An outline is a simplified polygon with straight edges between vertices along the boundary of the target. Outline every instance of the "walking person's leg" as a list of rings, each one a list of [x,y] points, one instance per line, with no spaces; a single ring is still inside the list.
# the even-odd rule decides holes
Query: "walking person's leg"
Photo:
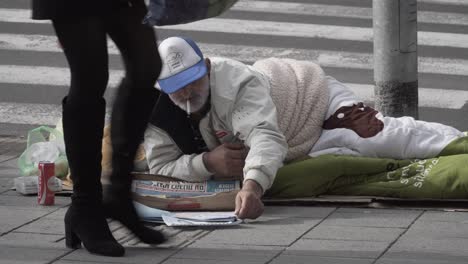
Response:
[[[141,223],[133,205],[130,191],[132,179],[130,173],[133,169],[133,163],[135,154],[139,145],[143,139],[144,132],[153,107],[159,95],[154,86],[161,69],[161,60],[158,53],[156,39],[153,28],[141,22],[146,12],[146,7],[142,1],[132,1],[133,5],[128,7],[121,7],[118,12],[113,13],[113,17],[108,19],[108,30],[109,34],[121,52],[125,66],[126,75],[119,87],[116,95],[111,119],[112,163],[111,187],[104,199],[108,215],[120,221],[128,228],[144,243],[155,244],[163,242],[165,239],[160,232],[146,227]]]
[[[69,64],[71,73],[71,85],[68,95],[63,101],[63,126],[67,157],[69,162],[73,187],[72,203],[65,216],[66,246],[73,248],[79,248],[82,241],[86,249],[92,253],[110,256],[120,256],[124,254],[124,249],[113,237],[103,213],[102,198],[102,188],[100,180],[101,172],[101,151],[102,137],[105,113],[105,103],[103,96],[108,80],[108,59],[105,27],[101,19],[97,17],[89,17],[78,19],[53,21],[54,27]]]

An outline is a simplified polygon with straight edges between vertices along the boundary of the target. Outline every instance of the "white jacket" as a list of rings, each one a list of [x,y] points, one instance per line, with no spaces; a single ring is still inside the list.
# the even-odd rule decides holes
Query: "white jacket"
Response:
[[[283,164],[287,151],[287,144],[284,136],[280,131],[278,127],[276,108],[270,95],[270,86],[267,78],[260,72],[249,66],[233,60],[222,58],[211,58],[210,86],[211,98],[211,108],[209,112],[200,122],[200,131],[209,149],[211,150],[223,143],[232,141],[238,132],[239,137],[250,150],[245,162],[244,173],[244,181],[250,179],[255,181],[261,185],[264,191],[270,188],[273,182],[277,171]],[[189,181],[202,181],[210,178],[212,174],[206,168],[202,160],[202,154],[184,155],[175,143],[165,131],[150,124],[145,133],[144,145],[149,167],[150,173],[166,175]]]

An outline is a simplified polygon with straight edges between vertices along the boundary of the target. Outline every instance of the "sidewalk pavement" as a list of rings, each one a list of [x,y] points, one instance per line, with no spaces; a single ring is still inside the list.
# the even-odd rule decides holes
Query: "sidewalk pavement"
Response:
[[[468,213],[418,209],[384,209],[354,208],[335,206],[320,207],[278,206],[268,206],[263,216],[256,220],[238,226],[225,228],[172,228],[165,226],[153,227],[162,230],[170,239],[167,243],[153,247],[140,243],[126,229],[116,222],[110,222],[114,235],[127,249],[124,257],[116,258],[91,255],[83,249],[73,250],[65,248],[63,216],[70,202],[70,197],[56,196],[56,204],[52,206],[40,206],[36,204],[36,196],[22,196],[11,190],[14,178],[19,176],[16,161],[25,145],[24,139],[0,136],[0,264],[33,263],[74,264],[83,263],[153,263],[175,264],[180,263],[202,264],[219,263],[270,263],[371,264],[415,264],[419,263],[429,264],[468,263]]]

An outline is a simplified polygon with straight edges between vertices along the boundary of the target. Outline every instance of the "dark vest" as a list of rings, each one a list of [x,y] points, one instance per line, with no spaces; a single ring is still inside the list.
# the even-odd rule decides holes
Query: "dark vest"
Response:
[[[181,109],[172,102],[167,94],[161,93],[151,115],[149,123],[165,131],[174,141],[184,154],[198,154],[208,150],[208,149],[199,131],[199,125],[191,120],[187,115],[187,113]]]

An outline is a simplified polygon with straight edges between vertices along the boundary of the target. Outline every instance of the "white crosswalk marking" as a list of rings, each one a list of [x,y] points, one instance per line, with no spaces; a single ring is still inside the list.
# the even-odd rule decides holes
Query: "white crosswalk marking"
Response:
[[[308,15],[331,17],[337,17],[335,16],[353,18],[372,19],[372,8],[336,6],[334,5],[312,4],[293,3],[285,2],[254,1],[242,1],[235,5],[232,10],[240,11],[261,12],[273,12],[283,14]],[[417,16],[418,22],[439,23],[441,24],[468,25],[468,16],[463,14],[440,12],[420,11]]]
[[[280,57],[315,61],[330,71],[341,76],[340,80],[350,87],[353,91],[365,101],[372,103],[374,99],[372,79],[373,60],[372,49],[372,7],[364,4],[352,6],[345,0],[331,4],[321,1],[312,0],[306,3],[285,1],[261,0],[240,0],[226,16],[210,19],[188,24],[157,28],[158,34],[166,37],[181,31],[197,40],[206,57],[217,56],[229,57],[249,64],[259,59],[271,57]],[[67,87],[69,83],[69,71],[49,21],[39,21],[30,19],[31,13],[28,6],[14,5],[5,8],[0,4],[0,123],[23,124],[44,124],[53,125],[60,116],[59,101],[38,102],[32,96],[19,100],[22,93],[35,93],[35,87]],[[420,76],[419,101],[420,107],[434,109],[456,111],[461,116],[465,116],[468,99],[468,15],[458,10],[468,8],[468,0],[418,0],[418,3],[429,5],[426,9],[418,10],[418,22],[425,26],[418,33],[418,44],[423,52],[419,54],[418,69]],[[123,74],[122,67],[115,63],[111,63],[109,87],[117,86]],[[109,41],[109,54],[118,58],[118,51],[113,42]],[[320,18],[334,20],[333,24],[320,21]],[[233,41],[218,38],[219,33]],[[439,11],[437,6],[444,6],[444,10]],[[305,43],[310,41],[310,49]],[[303,42],[296,46],[295,41]],[[304,21],[294,17],[301,16]],[[331,43],[326,45],[316,43]],[[49,59],[43,59],[46,55]]]
[[[292,37],[321,38],[340,40],[361,41],[372,42],[372,28],[341,26],[299,23],[279,22],[234,19],[212,18],[187,24],[168,26],[164,26],[165,29],[184,30],[207,32],[217,32],[245,34],[270,35]],[[468,48],[468,34],[429,32],[418,32],[418,41],[419,45],[442,46],[464,48]],[[30,20],[28,10],[4,11],[0,11],[0,21],[11,22],[36,23],[37,20]]]
[[[214,44],[209,44],[201,43],[200,46],[206,56],[217,56],[228,57],[238,60],[251,63],[258,59],[272,57],[271,56],[298,59],[306,59],[314,61],[323,66],[334,67],[338,67],[343,66],[347,68],[366,69],[372,69],[373,65],[373,57],[371,53],[335,52],[324,50],[291,49],[279,48],[263,48],[259,50],[258,47],[239,45],[234,46],[230,45]],[[50,36],[32,35],[26,36],[22,35],[4,34],[0,34],[0,48],[8,49],[38,51],[62,52],[57,44],[55,37]],[[424,73],[464,75],[468,72],[468,60],[449,59],[425,57],[419,58],[419,72]],[[116,48],[111,41],[109,44],[109,53],[114,54],[119,54]],[[4,68],[4,75],[7,75],[8,69]]]

